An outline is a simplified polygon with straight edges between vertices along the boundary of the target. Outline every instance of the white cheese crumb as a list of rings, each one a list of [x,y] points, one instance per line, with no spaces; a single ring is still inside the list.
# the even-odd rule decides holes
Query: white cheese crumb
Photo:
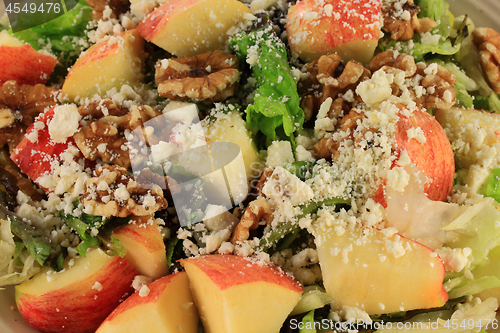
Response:
[[[68,137],[70,137],[78,130],[81,117],[75,105],[69,104],[71,105],[64,105],[58,106],[54,108],[54,116],[49,124],[49,133],[51,138],[54,142],[61,143],[65,143]]]

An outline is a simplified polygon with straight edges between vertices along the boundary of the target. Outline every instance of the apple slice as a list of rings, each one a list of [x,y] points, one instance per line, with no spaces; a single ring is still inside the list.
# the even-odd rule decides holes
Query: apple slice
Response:
[[[237,144],[241,151],[243,158],[246,171],[247,179],[250,180],[260,174],[260,169],[262,168],[261,159],[258,150],[246,123],[238,112],[231,112],[219,117],[205,128],[205,134],[209,144],[213,142],[231,142]]]
[[[411,162],[413,164],[426,175],[427,179],[424,190],[429,199],[436,201],[445,201],[450,193],[453,185],[455,173],[455,165],[453,151],[449,140],[444,130],[435,118],[425,111],[419,109],[413,111],[409,117],[400,114],[400,118],[396,124],[394,152],[395,156],[399,158],[402,152],[406,151]],[[387,206],[386,200],[385,185],[383,184],[374,195],[373,199],[385,207]],[[412,137],[408,134],[413,130],[422,134],[417,137]]]
[[[483,187],[490,174],[498,165],[499,158],[496,152],[500,141],[500,114],[484,111],[472,109],[467,109],[459,107],[454,107],[447,110],[437,109],[435,115],[437,120],[443,127],[454,147],[454,151],[458,169],[463,169],[458,173],[460,182],[462,182],[478,193],[483,193]]]
[[[381,22],[381,1],[371,0],[346,1],[338,0],[322,1],[312,0],[303,0],[289,8],[286,27],[287,35],[291,51],[298,54],[301,59],[307,62],[311,62],[319,57],[328,53],[338,53],[344,62],[355,60],[362,63],[368,63],[372,58],[379,39]]]
[[[197,310],[192,297],[186,272],[181,272],[163,277],[147,285],[147,290],[149,290],[149,294],[145,295],[140,290],[136,292],[116,308],[105,320],[95,333],[122,333],[153,332],[172,333],[176,332],[191,333],[196,333],[198,330],[198,323],[199,319]]]
[[[62,93],[67,96],[72,102],[79,98],[91,97],[95,94],[102,95],[112,88],[118,88],[125,84],[135,84],[140,82],[141,74],[144,42],[137,30],[133,29],[108,38],[94,45],[81,55],[70,70],[62,87]]]
[[[147,218],[141,220],[141,218],[132,218],[131,223],[120,227],[114,231],[112,236],[120,240],[127,251],[126,257],[139,273],[155,280],[166,275],[168,271],[166,254],[166,250],[160,230],[155,222],[150,223]]]
[[[53,164],[61,160],[60,155],[67,151],[70,145],[77,147],[71,136],[61,142],[55,142],[50,134],[50,123],[54,117],[56,105],[46,112],[26,130],[26,135],[11,155],[10,157],[29,178],[36,182],[42,176],[51,174]]]
[[[236,26],[243,21],[244,14],[251,14],[250,9],[240,1],[234,0],[171,0],[157,8],[146,17],[137,28],[141,35],[147,40],[177,56],[191,56],[203,53],[208,53],[219,49],[223,49],[228,40],[227,33],[229,29]]]
[[[243,333],[247,332],[272,333],[278,332],[286,318],[293,309],[300,299],[303,291],[299,284],[290,277],[276,268],[264,264],[260,264],[250,259],[232,255],[209,255],[180,260],[187,272],[194,298],[199,310],[206,333],[215,333],[234,332]]]
[[[138,273],[127,260],[118,256],[109,256],[99,249],[92,249],[86,252],[86,257],[75,258],[72,267],[67,261],[62,272],[57,273],[48,268],[44,269],[30,280],[15,287],[16,303],[20,313],[30,325],[41,332],[64,332],[81,333],[94,332],[101,323],[118,305],[127,294],[133,291],[131,284],[134,278]]]
[[[339,311],[345,306],[355,307],[365,311],[370,315],[436,307],[444,305],[448,299],[447,293],[443,287],[443,282],[445,270],[442,262],[436,253],[427,247],[421,244],[396,234],[386,236],[381,230],[357,227],[345,229],[345,234],[339,236],[334,228],[317,229],[315,233],[318,255],[322,271],[325,290],[333,297],[332,308]]]
[[[53,56],[35,51],[29,44],[25,44],[9,34],[6,30],[0,31],[0,85],[10,80],[15,80],[19,84],[27,84],[34,85],[40,83],[44,84],[48,79],[53,71],[57,63],[57,59]]]

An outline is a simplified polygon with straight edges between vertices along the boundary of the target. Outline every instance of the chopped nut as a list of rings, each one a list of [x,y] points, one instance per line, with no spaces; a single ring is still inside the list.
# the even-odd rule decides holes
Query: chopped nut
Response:
[[[489,28],[477,28],[472,33],[474,42],[479,49],[480,62],[492,89],[493,89],[495,93],[500,94],[500,34],[494,30]]]
[[[308,79],[302,82],[301,93],[301,106],[304,111],[305,119],[308,120],[318,111],[320,107],[328,97],[337,102],[332,104],[329,111],[329,117],[332,119],[339,116],[339,101],[337,101],[338,95],[346,92],[349,90],[355,90],[357,84],[370,77],[370,71],[355,61],[350,61],[344,66],[341,62],[340,56],[336,54],[325,55],[314,61],[305,65],[303,71],[309,74]],[[346,105],[341,107],[342,110],[349,110],[350,106]]]
[[[258,227],[261,220],[263,220],[268,224],[270,224],[272,220],[272,210],[270,204],[266,200],[262,199],[258,199],[249,203],[240,221],[236,227],[231,238],[231,243],[235,244],[238,242],[242,242],[246,240],[250,237],[250,230],[254,230]]]
[[[74,136],[76,144],[86,158],[94,161],[98,158],[101,158],[103,162],[116,164],[125,168],[129,168],[131,164],[131,157],[129,153],[127,144],[129,143],[124,134],[126,130],[132,131],[146,122],[151,119],[161,115],[161,112],[148,106],[133,106],[130,111],[124,108],[119,107],[110,100],[105,99],[99,102],[94,101],[79,108],[79,112],[82,116],[93,117],[98,119],[82,127]]]
[[[56,90],[41,84],[33,85],[18,85],[16,81],[6,81],[0,88],[0,148],[7,144],[11,153],[24,137],[27,128],[32,124],[37,116],[45,111],[45,109],[56,104],[55,97],[54,97]]]
[[[402,5],[402,10],[396,7],[396,2],[384,2],[382,8],[383,19],[384,25],[382,29],[391,34],[391,40],[404,41],[409,40],[413,37],[415,32],[420,33],[428,32],[438,25],[436,21],[430,18],[418,18],[417,15],[420,10],[420,8],[414,4],[412,0],[408,0]]]
[[[173,58],[162,60],[156,67],[155,79],[158,85],[158,91],[161,96],[174,100],[180,100],[184,101],[191,99],[198,101],[215,102],[222,101],[231,96],[234,95],[240,75],[238,69],[238,61],[236,57],[222,51],[215,51],[212,53],[202,54],[194,56],[185,56],[177,59]]]
[[[90,205],[93,209],[93,215],[111,217],[109,216],[126,217],[130,215],[139,216],[150,216],[155,212],[162,209],[167,208],[167,202],[163,196],[163,192],[158,185],[142,183],[140,185],[132,176],[128,174],[125,168],[118,166],[105,166],[94,169],[94,177],[87,180],[85,193],[80,199],[86,209]]]
[[[351,109],[351,111],[347,115],[343,117],[338,124],[337,128],[340,132],[344,132],[344,135],[341,141],[337,141],[331,138],[324,138],[317,142],[314,147],[314,150],[318,158],[323,158],[335,161],[340,155],[338,149],[342,141],[347,140],[354,140],[354,132],[358,125],[358,120],[362,120],[365,116],[363,113],[355,109]],[[364,137],[365,131],[370,131],[374,132],[376,131],[371,129],[367,129],[360,134]],[[359,144],[359,139],[357,138],[358,142]]]
[[[421,93],[417,94],[415,88],[409,87],[412,98],[418,105],[427,108],[434,108],[447,109],[451,107],[455,104],[456,96],[453,87],[456,82],[455,76],[449,71],[440,65],[423,63],[415,64],[413,57],[405,54],[397,53],[393,51],[386,51],[379,54],[373,58],[369,65],[370,70],[375,71],[382,69],[387,73],[395,72],[393,70],[399,70],[404,71],[406,79],[415,79],[416,85],[424,88]],[[400,95],[401,91],[393,83],[392,88],[392,94],[396,96]]]
[[[109,18],[119,18],[120,14],[126,13],[129,9],[130,5],[129,1],[125,0],[86,0],[89,5],[93,7],[92,16],[94,20],[104,19],[108,19],[108,17],[104,17],[104,12],[107,6],[112,10],[111,11]]]
[[[268,167],[269,168],[265,168],[260,178],[255,186],[256,192],[257,192],[256,195],[263,195],[262,193],[262,189],[264,186],[269,177],[272,175],[273,171],[273,169]]]

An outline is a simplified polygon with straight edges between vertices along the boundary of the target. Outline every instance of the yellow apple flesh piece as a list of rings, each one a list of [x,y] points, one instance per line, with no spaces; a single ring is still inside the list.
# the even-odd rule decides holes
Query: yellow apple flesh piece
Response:
[[[19,84],[27,84],[34,85],[39,83],[43,84],[47,81],[54,69],[57,63],[57,59],[53,56],[47,54],[43,54],[36,51],[28,44],[24,44],[16,38],[8,34],[6,30],[0,31],[0,87],[5,81],[14,80]]]
[[[396,125],[395,144],[394,148],[395,156],[399,158],[401,152],[406,151],[411,161],[421,171],[426,175],[427,179],[424,190],[429,199],[436,201],[445,201],[450,193],[454,182],[455,170],[454,156],[450,142],[444,130],[434,117],[424,110],[419,109],[412,112],[410,117],[401,115]],[[384,186],[382,185],[375,194],[373,199],[386,207],[386,195]],[[415,138],[409,138],[408,131],[412,129],[420,129],[425,140],[419,140]]]
[[[288,41],[292,52],[298,54],[300,58],[306,62],[311,62],[323,55],[330,53],[338,53],[344,62],[355,60],[362,63],[368,63],[372,58],[379,39],[381,16],[381,2],[373,0],[345,1],[341,0],[319,1],[315,0],[303,0],[289,8],[286,27]]]
[[[62,93],[73,101],[78,97],[82,98],[91,97],[96,94],[102,95],[112,88],[118,88],[125,84],[133,85],[139,83],[141,79],[141,72],[144,41],[136,29],[129,30],[104,40],[94,45],[81,55],[70,70],[62,87]]]
[[[99,249],[92,249],[87,251],[86,256],[74,259],[74,263],[71,267],[66,263],[63,271],[57,273],[48,268],[45,269],[30,280],[15,287],[16,303],[20,313],[29,324],[40,332],[64,332],[81,333],[94,332],[101,323],[119,304],[124,297],[133,291],[131,284],[134,278],[138,273],[127,260],[118,256],[109,256]]]
[[[333,298],[332,306],[333,310],[341,310],[343,306],[356,307],[371,315],[444,306],[448,298],[447,293],[443,287],[443,282],[445,270],[442,262],[435,252],[421,244],[396,234],[388,237],[376,229],[355,227],[346,229],[344,234],[339,236],[334,228],[330,227],[315,230],[317,250],[322,271],[325,289]]]
[[[180,260],[186,270],[195,301],[205,329],[206,333],[244,333],[248,332],[271,333],[278,332],[289,314],[301,298],[302,290],[299,284],[290,277],[276,268],[266,265],[260,265],[250,259],[232,255],[210,255]]]
[[[246,123],[242,118],[240,114],[236,112],[231,112],[218,118],[208,126],[205,129],[205,133],[208,143],[215,142],[231,142],[237,144],[242,154],[246,171],[247,179],[250,180],[260,174],[261,164],[261,160],[255,143],[251,133],[247,127]]]
[[[95,333],[131,333],[144,332],[167,333],[196,333],[198,329],[198,323],[199,319],[197,310],[193,300],[189,286],[188,278],[186,272],[181,272],[163,277],[147,285],[150,293],[145,296],[141,296],[140,291],[136,292],[116,308],[105,320]]]
[[[437,109],[435,115],[437,120],[443,127],[449,139],[455,147],[455,157],[458,169],[458,176],[459,180],[477,192],[482,194],[482,188],[490,174],[497,166],[500,162],[500,157],[496,152],[500,143],[500,114],[472,109],[467,109],[459,107],[454,107],[447,110]]]
[[[244,14],[251,14],[250,9],[240,1],[234,0],[173,0],[164,4],[153,11],[139,24],[137,28],[143,37],[154,44],[179,57],[184,56],[193,56],[199,54],[212,52],[218,49],[223,49],[228,40],[227,32],[231,28],[236,26],[243,21]]]
[[[164,246],[163,237],[157,225],[154,221],[150,222],[146,219],[134,218],[132,222],[116,229],[113,233],[113,237],[119,239],[121,243],[127,251],[126,258],[140,274],[151,278],[154,280],[166,275],[168,271],[165,244]]]

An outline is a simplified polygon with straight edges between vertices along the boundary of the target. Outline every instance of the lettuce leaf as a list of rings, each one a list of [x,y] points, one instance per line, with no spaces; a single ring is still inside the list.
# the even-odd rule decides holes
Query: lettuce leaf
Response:
[[[452,275],[452,278],[445,282],[445,288],[449,290],[449,296],[451,299],[467,295],[474,295],[490,289],[500,287],[500,269],[495,269],[500,266],[500,212],[495,206],[492,198],[485,198],[476,204],[467,208],[460,216],[442,230],[455,231],[459,236],[446,244],[446,246],[457,248],[470,248],[472,251],[472,258],[471,265],[468,269],[470,273],[467,270],[458,274]]]
[[[269,140],[273,141],[277,138],[285,140],[290,140],[294,148],[294,132],[301,129],[304,121],[304,114],[300,106],[300,99],[297,92],[297,86],[290,68],[284,43],[269,30],[258,30],[247,33],[241,33],[232,38],[230,44],[239,59],[251,63],[253,75],[257,82],[253,105],[249,105],[246,110],[248,126],[259,129]]]
[[[0,219],[0,287],[14,284],[18,284],[26,281],[41,270],[41,265],[25,250],[20,253],[16,250],[16,245],[13,239],[13,236],[10,229],[10,222]]]

